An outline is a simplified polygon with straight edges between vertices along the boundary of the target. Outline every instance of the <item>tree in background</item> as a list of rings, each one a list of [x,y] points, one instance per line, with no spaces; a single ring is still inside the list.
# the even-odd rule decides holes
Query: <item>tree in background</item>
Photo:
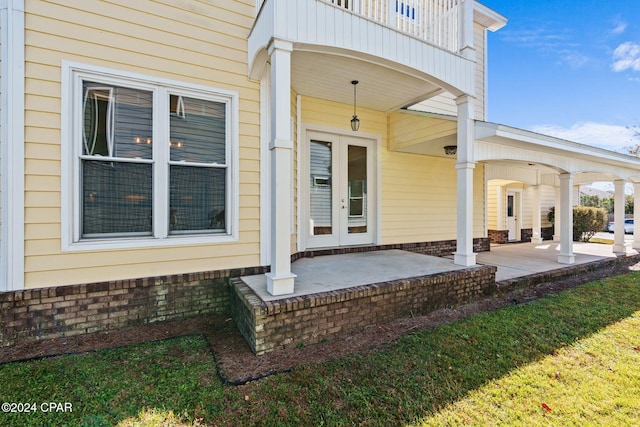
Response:
[[[596,195],[580,195],[580,205],[586,207],[602,208],[606,210],[606,213],[611,214],[614,210],[614,197],[605,198],[601,198]],[[625,206],[625,212],[627,209],[626,205],[628,201],[626,201]],[[633,197],[632,200],[632,205],[633,207]],[[633,208],[632,208],[631,213],[633,213]]]

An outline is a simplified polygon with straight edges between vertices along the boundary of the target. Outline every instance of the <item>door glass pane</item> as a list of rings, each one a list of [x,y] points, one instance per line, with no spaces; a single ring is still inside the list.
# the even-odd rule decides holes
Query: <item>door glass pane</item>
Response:
[[[312,140],[310,143],[310,235],[328,235],[333,234],[332,225],[332,146],[330,142],[316,141]]]
[[[513,210],[514,212],[514,196],[512,195],[508,195],[507,200],[507,216],[509,217],[513,217],[514,215]]]
[[[348,145],[348,196],[349,200],[348,231],[349,234],[367,233],[367,147]]]

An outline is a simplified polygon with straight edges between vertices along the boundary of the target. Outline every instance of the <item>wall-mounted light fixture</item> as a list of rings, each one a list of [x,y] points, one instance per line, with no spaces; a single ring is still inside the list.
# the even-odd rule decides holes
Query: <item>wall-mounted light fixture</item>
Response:
[[[457,146],[455,145],[449,145],[443,147],[446,155],[456,155],[457,151]]]
[[[357,80],[350,81],[351,82],[354,88],[354,113],[352,118],[350,122],[351,123],[351,127],[354,132],[359,130],[360,121],[357,116],[356,111],[356,85],[360,82]]]

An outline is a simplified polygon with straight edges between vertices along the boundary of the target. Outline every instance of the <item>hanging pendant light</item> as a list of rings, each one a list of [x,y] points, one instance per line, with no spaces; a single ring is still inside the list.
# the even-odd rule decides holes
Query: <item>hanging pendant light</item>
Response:
[[[351,123],[351,127],[354,132],[359,130],[360,121],[357,116],[356,111],[356,85],[360,82],[357,80],[350,81],[351,82],[354,88],[354,113],[352,118],[350,122]]]

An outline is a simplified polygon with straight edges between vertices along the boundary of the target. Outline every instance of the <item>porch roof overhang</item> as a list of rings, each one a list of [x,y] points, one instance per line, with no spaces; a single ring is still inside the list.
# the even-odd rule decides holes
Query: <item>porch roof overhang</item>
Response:
[[[640,158],[551,136],[499,124],[481,121],[476,121],[475,125],[476,149],[476,161],[509,161],[535,163],[547,166],[560,172],[585,175],[581,181],[588,182],[595,180],[610,180],[621,179],[633,182],[640,182]]]
[[[297,94],[349,104],[353,102],[352,80],[359,80],[358,93],[358,106],[389,112],[420,102],[446,91],[455,95],[474,94],[475,62],[458,53],[450,51],[379,21],[373,20],[322,0],[265,0],[248,37],[248,77],[255,80],[261,79],[268,64],[268,48],[274,39],[289,42],[293,49],[291,57],[291,80],[293,89]],[[474,19],[480,20],[491,29],[503,26],[506,20],[478,3],[474,10]]]
[[[483,121],[475,121],[475,133],[474,156],[475,161],[488,163],[502,169],[522,172],[523,168],[537,171],[536,177],[546,176],[544,180],[552,184],[556,181],[558,173],[570,173],[576,175],[575,183],[585,183],[597,181],[610,181],[621,179],[631,182],[640,182],[640,158],[547,135],[500,124]],[[457,117],[448,115],[409,110],[404,110],[393,114],[390,124],[389,150],[438,157],[453,158],[445,154],[444,147],[457,144]]]

